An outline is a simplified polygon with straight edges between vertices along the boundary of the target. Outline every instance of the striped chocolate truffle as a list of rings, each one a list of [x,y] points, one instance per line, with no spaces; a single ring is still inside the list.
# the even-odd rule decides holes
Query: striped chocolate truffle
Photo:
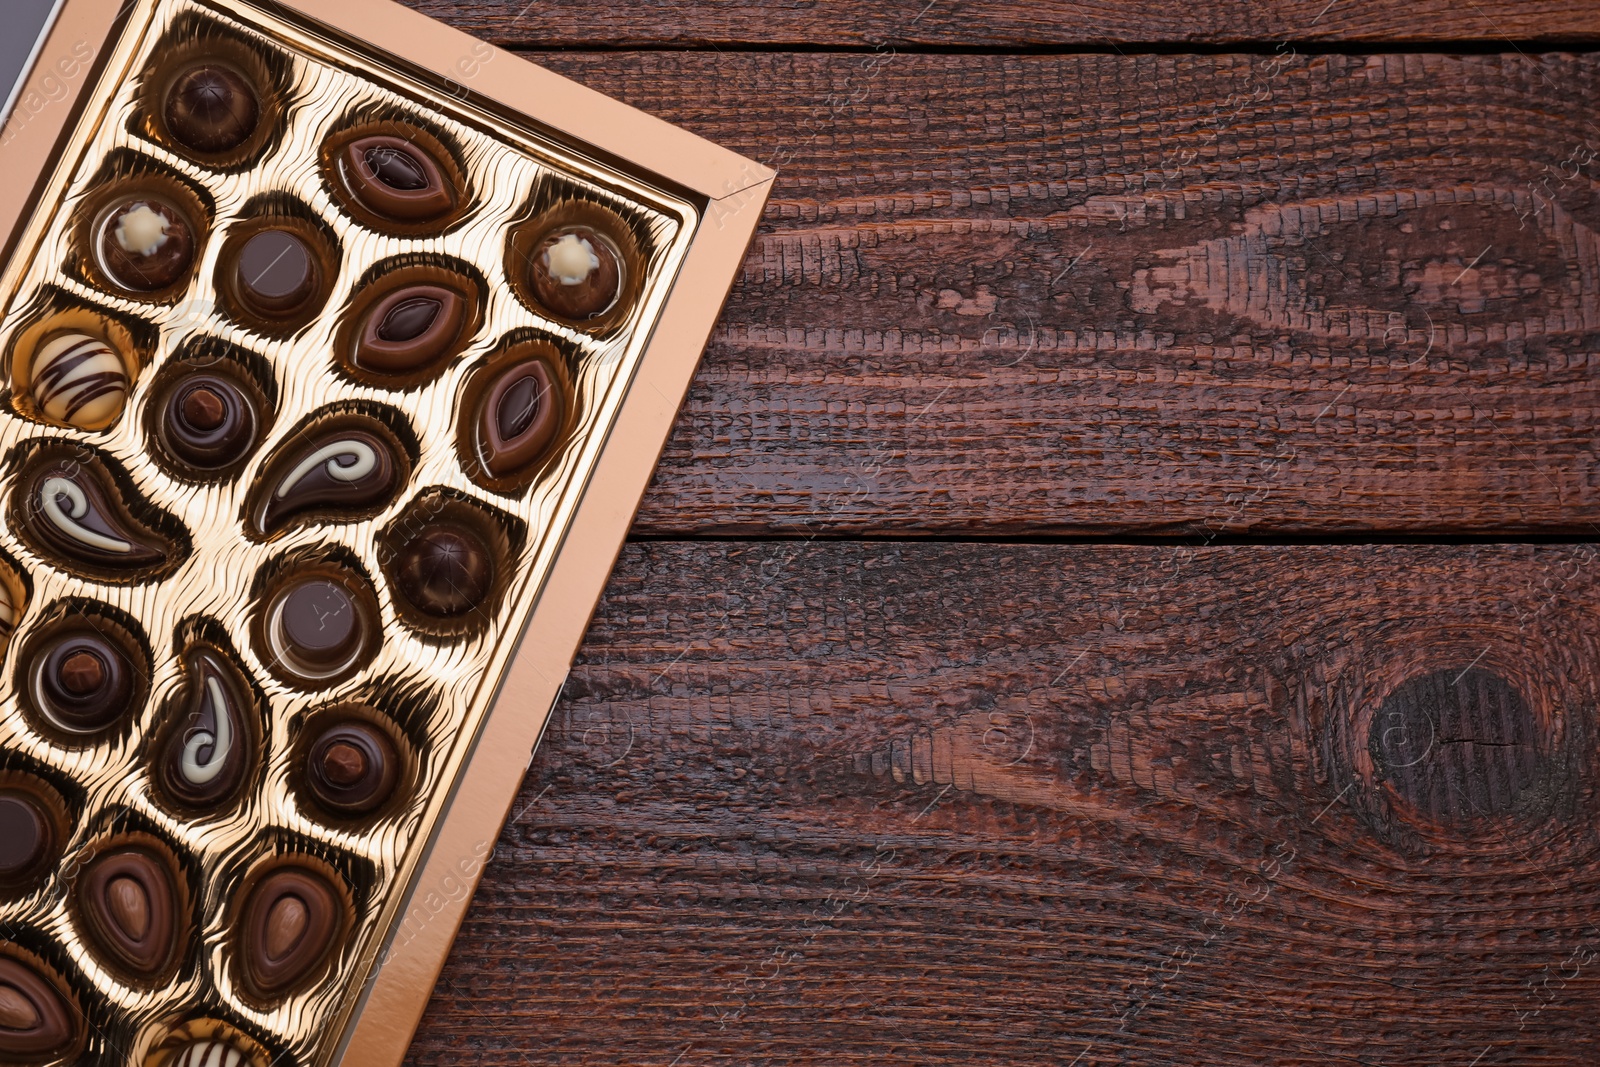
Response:
[[[203,1040],[185,1046],[180,1054],[170,1061],[170,1067],[244,1067],[249,1061],[243,1052],[232,1044],[215,1040]]]
[[[78,332],[60,333],[47,341],[35,353],[31,374],[31,393],[38,412],[46,418],[63,425],[90,430],[105,429],[121,414],[130,388],[126,364],[102,339]]]

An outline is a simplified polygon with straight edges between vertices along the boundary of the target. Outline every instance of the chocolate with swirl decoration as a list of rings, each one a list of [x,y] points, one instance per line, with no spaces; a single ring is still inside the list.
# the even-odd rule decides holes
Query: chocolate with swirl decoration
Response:
[[[81,332],[67,331],[48,338],[34,353],[31,363],[29,392],[39,414],[55,423],[85,430],[106,429],[122,414],[131,387],[126,363],[104,340]]]
[[[193,811],[216,811],[236,800],[256,763],[258,749],[255,702],[242,673],[218,650],[199,644],[184,656],[187,683],[180,712],[170,723],[156,743],[154,776],[163,796],[178,808]]]
[[[135,520],[115,489],[110,477],[98,459],[75,453],[57,453],[26,469],[13,502],[14,520],[19,531],[41,552],[62,559],[72,569],[86,569],[121,580],[175,562],[181,552],[173,540]]]
[[[360,521],[383,509],[394,497],[409,474],[402,452],[392,433],[375,419],[349,415],[329,422],[294,440],[268,463],[249,510],[258,533],[272,537],[298,521]]]

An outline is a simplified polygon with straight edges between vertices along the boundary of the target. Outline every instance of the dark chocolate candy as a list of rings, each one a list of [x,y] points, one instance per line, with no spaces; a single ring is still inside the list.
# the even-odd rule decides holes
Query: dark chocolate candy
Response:
[[[261,877],[251,891],[243,910],[235,944],[245,985],[250,992],[263,999],[274,999],[306,983],[324,965],[342,934],[345,923],[341,897],[324,876],[308,868],[299,865],[278,867]]]
[[[369,593],[359,593],[346,583],[356,580],[348,577],[341,579],[319,572],[289,581],[272,599],[267,620],[267,638],[270,654],[294,677],[315,682],[328,681],[350,672],[377,643],[381,635],[374,602]]]
[[[204,62],[182,71],[173,81],[168,91],[163,112],[167,129],[173,138],[195,151],[205,153],[227,152],[243,144],[256,131],[261,111],[257,93],[246,78],[234,69],[212,62]]]
[[[170,967],[180,947],[181,898],[169,863],[144,844],[115,847],[94,855],[78,877],[75,898],[85,932],[98,950],[113,966],[140,979],[153,979]]]
[[[423,222],[441,218],[455,209],[456,199],[437,161],[418,144],[395,136],[377,135],[354,139],[343,151],[340,169],[352,195],[365,207],[378,216],[406,223]]]
[[[389,503],[407,476],[391,434],[380,424],[369,419],[353,417],[333,421],[291,441],[285,450],[270,459],[250,510],[259,532],[271,536],[303,517],[319,513],[332,521],[358,521]]]
[[[246,457],[257,445],[260,422],[255,402],[235,380],[223,374],[200,371],[182,377],[172,386],[161,409],[158,431],[162,442],[174,459],[202,472],[225,469]]]
[[[422,369],[449,352],[459,341],[468,316],[467,302],[453,289],[435,285],[417,284],[398,288],[374,304],[364,319],[357,334],[352,362],[358,368],[384,374],[408,374]]]
[[[383,731],[369,723],[353,718],[326,726],[311,744],[307,752],[306,783],[315,802],[337,815],[364,815],[381,807],[393,793],[399,778],[399,757],[392,741]]]
[[[100,232],[98,252],[101,265],[112,282],[124,288],[140,292],[154,292],[174,286],[187,275],[193,266],[196,246],[193,224],[175,206],[153,198],[137,197],[118,204],[106,218]]]
[[[490,369],[496,375],[482,394],[475,427],[475,451],[479,463],[489,476],[496,479],[514,477],[526,471],[547,454],[563,420],[562,399],[549,368],[542,359],[530,357],[512,362],[503,369]]]
[[[557,317],[582,322],[602,314],[614,304],[621,289],[621,267],[618,254],[610,241],[591,227],[577,226],[557,230],[540,242],[534,254],[530,270],[530,280],[538,300]]]
[[[219,652],[206,646],[196,646],[185,655],[186,685],[181,713],[168,727],[157,746],[155,777],[163,793],[179,807],[197,811],[213,811],[235,800],[256,763],[257,749],[254,697],[238,669]]]
[[[137,714],[138,709],[132,706],[137,689],[133,667],[119,643],[103,635],[89,619],[79,616],[34,651],[28,670],[32,697],[40,713],[56,728],[72,735],[92,735],[110,728],[125,716]]]
[[[493,586],[494,562],[490,548],[474,529],[454,523],[436,523],[422,530],[398,552],[395,573],[400,591],[413,606],[426,614],[442,618],[459,617],[484,604]]]
[[[321,271],[314,251],[305,238],[290,229],[273,227],[265,229],[249,238],[239,247],[234,265],[237,297],[247,310],[263,318],[272,320],[291,319],[305,311],[321,287]]]
[[[12,785],[0,788],[0,886],[15,886],[26,882],[42,872],[54,856],[58,848],[56,820],[49,809],[47,801],[33,790]]]
[[[173,560],[179,548],[168,538],[133,519],[113,487],[111,479],[97,460],[75,454],[61,456],[30,468],[23,476],[21,490],[24,507],[18,508],[21,528],[39,547],[74,564],[85,564],[120,574],[149,569]]]
[[[54,984],[37,971],[20,960],[9,957],[0,957],[0,1061],[16,1063],[33,1063],[52,1059],[71,1050],[81,1038],[81,1015],[68,1003]]]

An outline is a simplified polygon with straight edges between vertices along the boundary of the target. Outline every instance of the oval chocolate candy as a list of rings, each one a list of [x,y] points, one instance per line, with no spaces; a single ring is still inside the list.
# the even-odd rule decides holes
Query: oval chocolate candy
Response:
[[[21,960],[7,956],[0,958],[0,1062],[31,1063],[53,1059],[70,1051],[82,1038],[82,1016],[66,999],[54,983],[37,970]]]
[[[457,200],[438,162],[417,143],[396,136],[375,135],[355,139],[345,148],[341,158],[341,171],[350,192],[361,205],[377,216],[403,223],[414,223],[440,219],[455,209]]]
[[[182,895],[174,880],[171,861],[159,856],[150,845],[136,844],[109,848],[96,854],[77,877],[75,899],[88,939],[106,960],[116,968],[142,980],[154,979],[170,968],[180,949]]]
[[[528,471],[549,453],[564,420],[564,401],[547,361],[534,355],[490,365],[484,373],[490,376],[486,387],[482,389],[473,428],[475,458],[482,469],[492,479],[516,478]]]
[[[344,933],[345,919],[341,895],[323,874],[302,865],[283,865],[263,875],[252,888],[244,906],[235,944],[246,989],[263,1000],[273,1000],[307,983],[321,970]]]
[[[376,302],[366,314],[358,329],[350,359],[355,368],[385,375],[405,375],[422,370],[449,353],[459,342],[468,318],[468,304],[459,292],[445,286],[418,284],[399,287]]]

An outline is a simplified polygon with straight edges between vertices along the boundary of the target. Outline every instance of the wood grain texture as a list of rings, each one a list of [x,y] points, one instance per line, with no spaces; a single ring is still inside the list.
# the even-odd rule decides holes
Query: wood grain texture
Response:
[[[641,513],[641,533],[1256,533],[1501,530],[1592,533],[1600,490],[1593,450],[1600,385],[1594,362],[1600,339],[1600,134],[1590,118],[1600,97],[1600,59],[1590,55],[880,56],[655,54],[545,56],[551,67],[782,169],[774,199]]]
[[[874,47],[884,42],[947,47],[1123,46],[1144,43],[1216,45],[1266,41],[1454,41],[1459,40],[1592,41],[1600,37],[1600,11],[1583,0],[1484,0],[1479,4],[1429,0],[1400,4],[1377,0],[1294,0],[1271,4],[1229,0],[1190,4],[1159,3],[1154,0],[1009,0],[980,4],[948,0],[898,0],[890,3],[841,0],[819,5],[811,0],[728,0],[714,4],[675,0],[631,0],[617,4],[574,0],[405,0],[410,6],[501,45],[531,47],[695,47],[739,45],[849,47]]]
[[[1121,1064],[1586,1065],[1600,1059],[1600,851],[1594,782],[1600,662],[1595,546],[1154,549],[1001,544],[635,544],[624,555],[413,1050],[411,1064]]]

